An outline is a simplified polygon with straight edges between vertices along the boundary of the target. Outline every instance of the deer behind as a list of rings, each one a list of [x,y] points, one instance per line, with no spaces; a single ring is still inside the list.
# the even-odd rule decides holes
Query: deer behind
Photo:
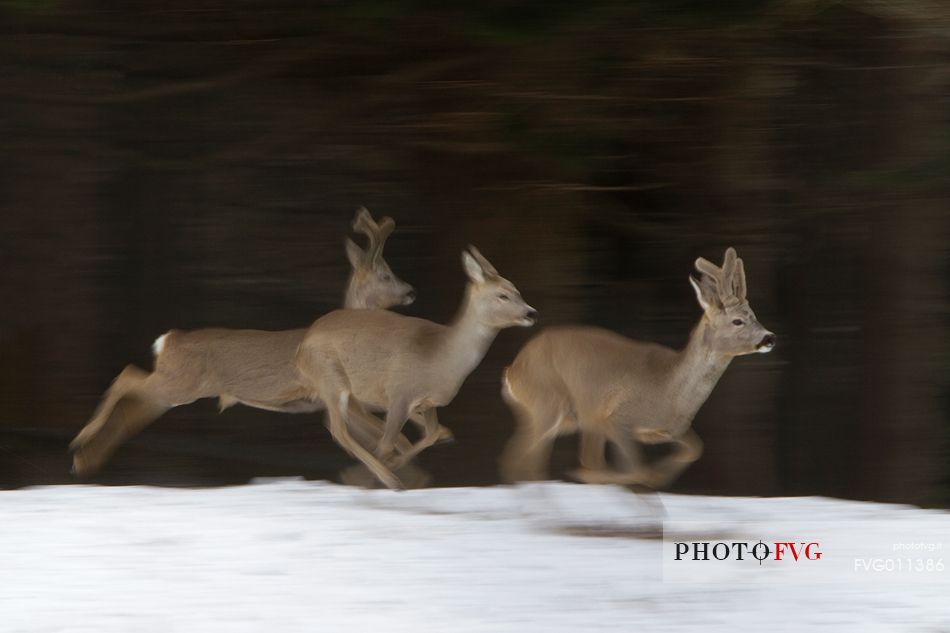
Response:
[[[74,473],[87,476],[99,469],[119,445],[170,409],[203,398],[218,397],[221,411],[237,403],[261,409],[294,413],[319,411],[323,404],[312,399],[298,381],[293,357],[307,329],[272,331],[211,328],[191,331],[170,330],[154,342],[155,370],[150,373],[132,365],[127,366],[112,383],[91,419],[72,442]],[[366,234],[369,246],[364,250],[347,237],[346,250],[352,269],[345,296],[345,306],[356,309],[387,308],[411,303],[414,299],[414,289],[394,275],[382,255],[385,242],[395,225],[391,218],[384,218],[378,225],[365,208],[361,208],[354,219],[353,230]],[[373,438],[380,434],[363,426],[363,430]]]
[[[691,421],[735,356],[772,350],[776,337],[759,324],[747,301],[743,262],[729,247],[722,269],[700,257],[695,264],[701,279],[689,278],[704,313],[684,349],[676,351],[654,343],[639,342],[600,328],[581,326],[549,328],[527,343],[503,376],[503,396],[516,416],[516,431],[500,461],[505,479],[512,481],[544,479],[553,443],[557,436],[580,431],[580,468],[575,475],[582,481],[601,483],[642,484],[655,488],[665,486],[702,453],[702,443],[691,427]],[[651,468],[644,467],[638,445],[674,442],[674,451]],[[605,451],[608,440],[616,449],[619,471],[609,470]]]
[[[313,396],[326,402],[332,436],[339,444],[370,469],[377,478],[390,488],[401,488],[401,483],[389,468],[400,466],[443,436],[435,409],[450,403],[467,377],[481,361],[500,330],[508,327],[533,325],[536,313],[523,299],[515,286],[497,273],[493,266],[473,247],[463,254],[463,265],[469,280],[462,306],[455,320],[447,325],[388,312],[338,310],[314,322],[298,351],[298,368],[313,390]],[[385,430],[373,454],[350,437],[349,428],[354,420],[368,416],[367,410],[386,411]],[[394,457],[393,448],[409,415],[421,416],[425,435],[406,453]]]

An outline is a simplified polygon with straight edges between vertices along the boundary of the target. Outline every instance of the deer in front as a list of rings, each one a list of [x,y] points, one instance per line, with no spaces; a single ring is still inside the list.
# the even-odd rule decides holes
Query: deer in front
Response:
[[[309,393],[298,381],[294,358],[307,329],[271,331],[211,328],[188,331],[171,330],[154,342],[155,368],[151,374],[133,365],[127,366],[113,381],[91,419],[71,443],[74,473],[85,477],[98,470],[121,444],[172,408],[203,398],[218,397],[221,411],[238,403],[264,410],[299,413],[323,410],[322,403],[309,397]],[[368,245],[365,251],[349,238],[345,240],[346,252],[352,268],[345,295],[345,306],[354,309],[383,309],[412,303],[416,294],[412,287],[394,275],[382,254],[386,240],[396,225],[391,218],[384,218],[377,224],[365,208],[360,208],[355,216],[353,229],[367,235]],[[365,421],[358,421],[361,441],[377,441],[382,431]],[[403,450],[408,449],[408,441],[401,437]]]
[[[389,312],[340,310],[327,314],[312,325],[298,351],[297,364],[301,374],[312,388],[312,396],[326,403],[331,433],[337,443],[366,466],[386,486],[393,489],[403,487],[393,470],[441,439],[445,431],[438,421],[436,409],[451,402],[467,377],[481,361],[500,330],[515,326],[529,327],[535,323],[536,311],[525,302],[517,288],[498,271],[472,246],[461,255],[468,281],[462,305],[455,319],[447,325]],[[369,411],[385,411],[384,431],[374,451],[369,451],[350,436],[349,429],[354,420],[370,415]],[[406,420],[412,415],[421,416],[424,428],[422,437],[406,452],[393,450]]]
[[[758,322],[746,298],[746,279],[742,260],[729,247],[721,268],[701,257],[694,262],[701,278],[688,277],[703,312],[684,349],[676,351],[654,343],[640,342],[597,327],[570,326],[547,329],[527,343],[504,373],[502,394],[516,417],[516,430],[501,459],[502,474],[507,481],[544,480],[552,446],[557,436],[580,432],[578,480],[590,483],[642,484],[655,489],[668,485],[702,453],[702,442],[691,428],[691,421],[735,356],[772,351],[776,337]],[[640,445],[673,443],[672,452],[648,468],[643,462]],[[606,451],[608,441],[616,450],[617,469],[609,468]]]

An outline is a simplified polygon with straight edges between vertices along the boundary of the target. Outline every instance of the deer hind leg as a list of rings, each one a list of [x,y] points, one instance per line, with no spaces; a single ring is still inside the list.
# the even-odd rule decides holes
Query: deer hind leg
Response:
[[[703,442],[693,430],[689,429],[684,435],[674,441],[673,452],[653,465],[651,472],[644,483],[652,488],[657,489],[668,486],[673,483],[684,470],[701,456],[703,451]]]
[[[128,365],[113,381],[104,394],[93,415],[77,436],[71,442],[71,448],[76,448],[85,443],[101,430],[108,420],[117,402],[133,389],[134,385],[143,383],[151,374],[133,365]]]
[[[548,402],[530,408],[517,401],[508,400],[516,419],[516,432],[506,446],[500,461],[503,480],[508,482],[544,480],[548,478],[548,466],[554,443],[566,419],[566,414],[557,403]]]
[[[117,377],[107,391],[92,418],[71,443],[70,448],[73,452],[73,472],[84,477],[97,471],[122,443],[143,429],[174,405],[170,403],[162,386],[164,382],[162,377],[129,365]]]

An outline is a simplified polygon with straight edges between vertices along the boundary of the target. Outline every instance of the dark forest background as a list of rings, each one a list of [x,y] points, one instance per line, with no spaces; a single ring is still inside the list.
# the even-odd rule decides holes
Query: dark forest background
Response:
[[[453,316],[464,284],[458,252],[475,243],[541,313],[541,325],[583,321],[679,347],[700,315],[686,278],[697,255],[720,261],[725,246],[734,245],[746,262],[752,307],[780,341],[775,353],[736,359],[694,422],[707,452],[673,488],[678,491],[736,495],[816,494],[938,505],[950,505],[948,230],[950,223],[950,4],[936,1],[707,0],[438,2],[419,0],[186,2],[180,1],[2,0],[0,9],[0,486],[70,482],[66,444],[85,422],[111,379],[127,362],[151,367],[150,342],[171,327],[299,328],[340,303],[348,269],[341,242],[358,205],[398,220],[386,256],[396,273],[417,287],[420,299],[405,312],[442,321]],[[118,454],[95,482],[217,486],[277,474],[331,479],[348,461],[315,416],[274,414],[237,407],[220,415],[209,401],[172,411]],[[513,425],[499,394],[499,374],[532,332],[504,331],[442,418],[459,440],[421,457],[436,485],[495,484],[497,456]],[[555,451],[558,470],[573,463],[575,443],[566,438]]]

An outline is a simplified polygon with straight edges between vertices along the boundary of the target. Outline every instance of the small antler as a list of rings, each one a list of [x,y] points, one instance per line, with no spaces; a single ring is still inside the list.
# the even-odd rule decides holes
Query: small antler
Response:
[[[377,224],[366,207],[359,207],[353,222],[353,230],[365,234],[368,239],[368,246],[365,252],[367,263],[375,262],[380,257],[387,238],[395,228],[395,222],[389,217],[385,217]]]
[[[745,294],[746,290],[744,270],[742,262],[738,257],[734,248],[730,247],[726,249],[722,269],[701,257],[697,258],[695,262],[696,269],[713,282],[721,303],[725,306],[737,304],[745,300]]]

